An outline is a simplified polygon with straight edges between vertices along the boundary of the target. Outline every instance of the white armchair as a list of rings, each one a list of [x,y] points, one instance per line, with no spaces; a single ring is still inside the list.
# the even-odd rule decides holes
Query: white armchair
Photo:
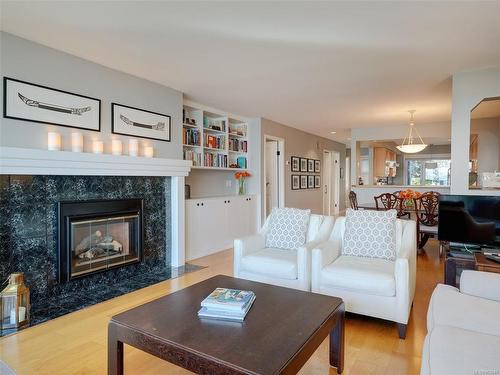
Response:
[[[500,366],[500,323],[498,319],[500,315],[500,274],[466,270],[461,273],[460,284],[460,290],[448,285],[438,284],[433,293],[429,304],[427,316],[427,335],[424,342],[420,375],[440,375],[493,374],[498,373]]]
[[[330,239],[312,250],[311,283],[313,292],[339,297],[343,299],[346,307],[346,311],[392,321],[398,323],[398,331],[400,338],[405,338],[407,324],[415,292],[416,272],[416,226],[414,221],[396,219],[396,260],[343,255],[342,250],[346,218],[342,216],[336,220]]]
[[[333,217],[311,214],[306,236],[306,243],[297,249],[266,248],[266,234],[269,224],[269,217],[257,235],[234,240],[234,273],[235,277],[281,286],[310,291],[310,264],[311,258],[310,253],[312,249],[328,239],[332,229],[334,221]]]

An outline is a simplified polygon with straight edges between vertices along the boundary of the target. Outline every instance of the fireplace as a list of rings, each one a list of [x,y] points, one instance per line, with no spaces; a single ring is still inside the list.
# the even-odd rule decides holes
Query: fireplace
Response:
[[[58,260],[59,282],[63,282],[119,267],[141,262],[142,258],[142,243],[143,203],[142,199],[124,199],[120,200],[100,200],[59,202],[59,255]]]

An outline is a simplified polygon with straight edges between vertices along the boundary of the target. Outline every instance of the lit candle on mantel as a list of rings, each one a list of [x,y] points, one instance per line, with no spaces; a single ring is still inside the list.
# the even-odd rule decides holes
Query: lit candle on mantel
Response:
[[[115,155],[122,155],[122,153],[123,149],[121,140],[117,139],[113,139],[112,142],[112,154]]]
[[[103,142],[99,140],[94,140],[93,143],[92,147],[93,153],[98,154],[102,154],[104,149]]]
[[[139,152],[139,143],[137,139],[130,139],[128,144],[129,146],[129,156],[134,156],[134,157],[138,156]]]
[[[83,135],[82,133],[74,132],[71,134],[72,138],[72,151],[75,152],[79,152],[77,153],[83,152]]]
[[[144,149],[144,157],[151,158],[154,156],[154,148],[151,146],[145,146]]]
[[[61,136],[59,133],[55,132],[48,132],[47,144],[48,150],[53,151],[60,151],[61,149]]]

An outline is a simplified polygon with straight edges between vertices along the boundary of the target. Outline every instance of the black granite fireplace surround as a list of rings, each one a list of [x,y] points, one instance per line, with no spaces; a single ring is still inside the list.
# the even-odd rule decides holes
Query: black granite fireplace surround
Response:
[[[170,200],[171,190],[170,177],[55,176],[34,176],[0,175],[0,280],[5,280],[11,272],[19,271],[25,273],[26,281],[31,291],[32,313],[32,323],[40,322],[152,284],[172,277],[171,260],[171,205]],[[143,231],[142,258],[141,262],[75,279],[62,283],[58,282],[57,264],[58,240],[58,202],[63,201],[78,201],[120,199],[143,199]]]

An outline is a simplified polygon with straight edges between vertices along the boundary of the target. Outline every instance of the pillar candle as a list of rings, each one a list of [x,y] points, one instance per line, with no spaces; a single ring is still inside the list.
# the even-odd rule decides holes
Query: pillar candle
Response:
[[[94,140],[93,143],[93,153],[98,154],[102,154],[103,152],[103,142],[99,140]]]
[[[134,139],[130,139],[129,142],[129,155],[132,156],[138,156],[139,152],[139,145],[138,140]]]
[[[115,155],[122,155],[122,153],[123,149],[121,140],[115,139],[113,139],[112,142],[112,154]]]
[[[53,151],[60,151],[61,149],[61,136],[59,133],[55,132],[48,132],[47,145],[48,143],[48,150]]]
[[[152,158],[154,155],[154,148],[151,146],[145,146],[144,149],[144,157]]]
[[[81,133],[75,132],[71,134],[72,138],[72,151],[75,152],[83,152],[83,134]]]

